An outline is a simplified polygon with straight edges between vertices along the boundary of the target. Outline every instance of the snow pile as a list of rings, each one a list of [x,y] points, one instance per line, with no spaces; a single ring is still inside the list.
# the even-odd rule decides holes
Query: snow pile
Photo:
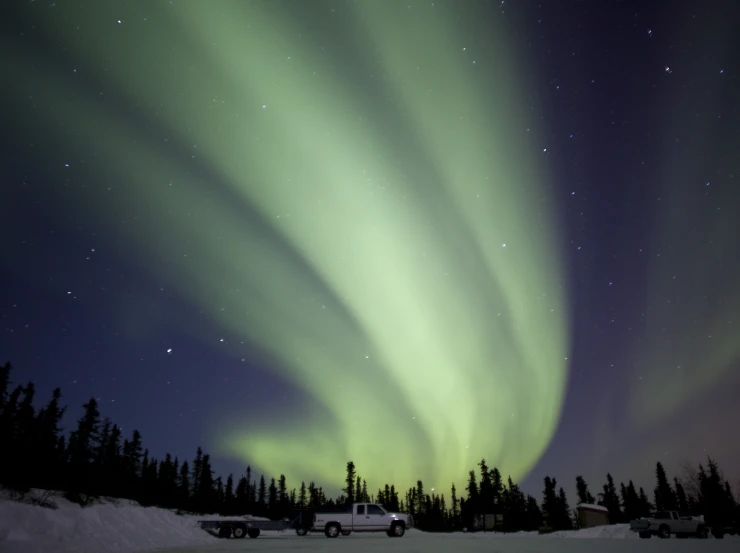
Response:
[[[99,553],[103,551],[118,553],[131,553],[166,547],[194,546],[212,543],[217,540],[198,527],[196,516],[179,516],[169,510],[152,507],[142,507],[134,502],[123,500],[105,500],[84,508],[61,497],[50,499],[58,508],[52,509],[0,498],[0,552],[5,553]]]
[[[630,524],[617,524],[613,525],[608,525],[592,527],[573,531],[559,531],[549,534],[547,536],[569,538],[594,538],[617,539],[639,539],[638,533],[630,531]]]

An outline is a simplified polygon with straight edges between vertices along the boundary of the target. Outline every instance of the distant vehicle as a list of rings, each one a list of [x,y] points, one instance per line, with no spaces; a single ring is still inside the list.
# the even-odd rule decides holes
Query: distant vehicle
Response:
[[[336,538],[339,534],[348,535],[352,532],[386,532],[389,537],[402,537],[407,529],[412,527],[414,521],[410,515],[392,513],[388,512],[378,504],[368,503],[355,503],[347,511],[327,512],[316,512],[314,516],[312,531],[323,531],[327,537]]]
[[[653,534],[664,539],[668,538],[672,535],[679,537],[687,537],[692,536],[704,539],[708,538],[711,529],[706,525],[703,517],[696,517],[683,514],[676,511],[661,511],[652,513],[650,517],[637,519],[630,522],[630,529],[635,532],[638,532],[640,538],[650,538]],[[715,533],[715,537],[720,537],[722,536]]]

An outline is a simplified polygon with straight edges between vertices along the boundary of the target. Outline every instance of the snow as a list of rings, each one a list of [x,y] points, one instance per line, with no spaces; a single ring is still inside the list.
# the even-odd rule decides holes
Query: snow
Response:
[[[99,503],[84,508],[65,499],[59,495],[50,499],[58,508],[52,509],[0,498],[0,552],[5,553],[129,553],[146,551],[164,547],[203,545],[219,541],[199,528],[196,516],[180,516],[169,510],[152,507],[143,507],[129,500],[102,499]],[[34,491],[29,495],[38,497],[40,492]]]
[[[594,504],[587,504],[579,503],[576,508],[579,509],[583,509],[603,512],[608,513],[608,509],[606,507]]]
[[[740,538],[728,536],[723,540],[679,540],[672,538],[669,543],[659,539],[641,540],[625,524],[596,527],[577,531],[563,531],[545,535],[529,532],[505,534],[487,532],[439,534],[410,530],[400,539],[389,538],[383,533],[357,534],[330,540],[318,532],[301,538],[293,532],[263,532],[258,539],[218,540],[199,528],[197,521],[203,519],[236,518],[214,516],[178,515],[167,509],[141,506],[128,500],[102,499],[99,503],[83,508],[60,497],[51,498],[58,508],[52,509],[0,497],[0,553],[140,553],[156,550],[162,553],[216,553],[251,550],[286,551],[301,550],[318,551],[349,551],[356,553],[400,552],[405,553],[479,552],[498,553],[636,553],[668,552],[675,553],[719,553],[740,551]]]

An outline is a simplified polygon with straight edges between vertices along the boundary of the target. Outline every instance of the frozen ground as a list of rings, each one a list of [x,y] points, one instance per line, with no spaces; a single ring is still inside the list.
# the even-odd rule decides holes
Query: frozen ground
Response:
[[[0,497],[0,553],[141,553],[149,551],[164,553],[215,553],[245,551],[299,551],[369,553],[397,552],[404,553],[480,552],[493,553],[719,553],[740,551],[740,538],[728,537],[723,540],[657,540],[640,540],[623,525],[606,526],[574,532],[563,532],[544,536],[528,533],[505,535],[488,533],[466,534],[430,534],[411,529],[402,539],[392,539],[383,534],[362,534],[330,539],[319,533],[299,538],[293,531],[284,533],[266,532],[256,539],[218,540],[200,529],[196,520],[215,516],[179,516],[166,509],[142,507],[127,500],[105,499],[98,504],[83,508],[58,497],[51,498],[58,508],[51,509]],[[40,492],[34,492],[32,496],[39,497]]]
[[[385,534],[368,534],[330,539],[320,535],[313,535],[300,538],[294,535],[265,534],[256,539],[232,540],[221,540],[215,544],[205,546],[167,549],[165,553],[223,553],[241,551],[301,551],[365,553],[478,553],[654,553],[719,553],[740,551],[740,539],[708,540],[660,540],[656,539],[646,540],[609,538],[597,538],[573,539],[583,532],[570,532],[570,537],[542,536],[527,534],[506,537],[492,534],[453,534],[441,535],[411,531],[401,539],[388,538]]]

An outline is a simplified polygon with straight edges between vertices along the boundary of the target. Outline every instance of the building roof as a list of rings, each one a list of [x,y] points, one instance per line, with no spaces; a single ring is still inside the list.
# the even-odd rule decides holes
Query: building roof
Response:
[[[608,509],[606,507],[598,505],[592,504],[585,504],[579,503],[576,508],[578,509],[587,510],[597,511],[601,512],[608,513]]]

